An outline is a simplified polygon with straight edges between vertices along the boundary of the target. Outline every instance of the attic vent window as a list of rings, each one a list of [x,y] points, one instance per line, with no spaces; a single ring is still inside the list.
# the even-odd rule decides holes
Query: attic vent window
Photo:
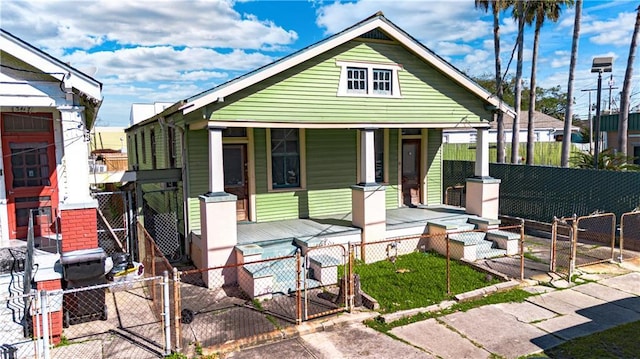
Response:
[[[398,79],[398,71],[402,70],[401,66],[397,64],[364,63],[337,61],[336,65],[341,67],[341,73],[337,96],[372,97],[390,97],[397,98],[401,97]]]

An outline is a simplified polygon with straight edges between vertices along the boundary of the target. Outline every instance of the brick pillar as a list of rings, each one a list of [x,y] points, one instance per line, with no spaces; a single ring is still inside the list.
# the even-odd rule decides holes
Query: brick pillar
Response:
[[[97,225],[97,212],[95,207],[88,208],[66,209],[61,209],[60,213],[61,217],[62,249],[63,253],[75,250],[84,249],[92,249],[98,247]]]
[[[54,346],[60,342],[63,329],[62,298],[62,294],[59,295],[47,297],[51,315],[49,320],[51,341]],[[61,289],[61,279],[51,279],[49,280],[44,280],[36,283],[36,288],[39,290],[54,291]],[[35,325],[42,326],[42,320],[41,315],[38,315]],[[37,333],[42,333],[42,329],[41,327]],[[35,329],[33,333],[36,333]]]

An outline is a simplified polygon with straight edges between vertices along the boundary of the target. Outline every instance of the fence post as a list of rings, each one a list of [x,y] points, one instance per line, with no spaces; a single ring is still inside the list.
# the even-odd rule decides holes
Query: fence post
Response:
[[[611,262],[615,262],[615,238],[616,220],[616,216],[615,214],[611,214],[612,219],[611,234]]]
[[[525,266],[524,255],[524,244],[525,232],[524,223],[525,223],[524,219],[521,219],[520,222],[520,281],[524,280],[524,270]]]
[[[449,234],[447,233],[445,234],[446,248],[446,279],[447,291],[447,295],[451,295],[450,284],[450,249]]]
[[[162,282],[163,290],[163,316],[165,336],[165,355],[169,355],[171,351],[171,328],[170,308],[169,285],[169,276],[168,271],[165,270],[163,273],[163,278]]]
[[[624,224],[625,216],[629,213],[625,213],[621,215],[620,232],[620,241],[619,248],[620,246],[619,262],[621,263],[623,262],[624,242]]]
[[[47,292],[43,290],[39,292],[40,297],[41,301],[40,302],[41,306],[40,310],[41,312],[41,316],[42,334],[43,340],[42,345],[43,355],[44,359],[50,359],[50,353],[49,348],[50,346],[48,312],[48,296]],[[38,323],[35,324],[38,325]]]
[[[550,265],[549,263],[550,269],[549,267],[550,272],[555,272],[556,263],[556,251],[557,229],[558,219],[555,215],[553,218],[551,232],[551,242]]]
[[[355,292],[354,273],[356,245],[354,244],[349,247],[350,254],[349,252],[348,271],[347,282],[345,285],[347,293],[348,298],[349,312],[352,312],[355,302]]]
[[[181,309],[180,286],[180,275],[177,268],[173,267],[174,302],[174,314],[175,336],[175,343],[174,347],[176,352],[181,352]]]
[[[574,213],[573,217],[571,229],[571,234],[570,238],[571,244],[570,258],[569,269],[569,275],[568,282],[571,283],[574,270],[575,270],[575,262],[577,254],[578,230],[578,222],[577,215]]]
[[[297,276],[296,287],[296,324],[300,324],[302,320],[302,311],[301,300],[302,302],[301,293],[301,266],[300,249],[296,249],[296,272]]]

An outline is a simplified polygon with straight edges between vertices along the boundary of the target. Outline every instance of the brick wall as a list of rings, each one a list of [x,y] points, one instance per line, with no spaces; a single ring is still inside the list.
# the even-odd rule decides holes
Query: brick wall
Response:
[[[97,226],[97,213],[95,208],[61,210],[62,253],[82,249],[92,249],[98,247]]]
[[[63,329],[63,315],[62,310],[56,310],[58,311],[51,312],[49,317],[50,335],[52,344],[56,345],[60,342]],[[61,289],[61,279],[53,279],[51,280],[42,281],[36,283],[36,288],[39,290],[43,290],[52,291]],[[62,299],[51,296],[50,295],[48,298],[50,306],[54,305],[53,301]],[[37,319],[37,325],[42,326],[42,319],[40,314]],[[42,327],[37,332],[34,325],[34,333],[42,333]]]

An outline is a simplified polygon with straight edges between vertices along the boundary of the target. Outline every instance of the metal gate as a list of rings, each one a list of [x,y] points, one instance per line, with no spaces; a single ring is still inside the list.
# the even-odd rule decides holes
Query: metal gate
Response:
[[[308,249],[304,257],[302,268],[303,287],[301,289],[301,302],[302,320],[307,320],[348,310],[352,289],[351,283],[346,280],[349,276],[349,256],[345,245],[328,245]]]
[[[640,210],[636,210],[636,211],[625,213],[621,216],[620,231],[620,261],[627,259],[638,257],[640,256]]]
[[[166,258],[172,261],[177,261],[182,260],[185,250],[180,239],[178,209],[180,208],[178,200],[178,190],[175,186],[171,188],[143,191],[142,200],[143,198],[142,211],[144,218],[144,226]]]
[[[615,214],[611,213],[603,213],[601,214],[594,214],[577,218],[574,228],[575,246],[575,253],[576,267],[586,266],[594,264],[612,261],[615,259],[615,240],[616,218]]]
[[[552,240],[550,258],[550,271],[565,275],[570,278],[574,269],[574,236],[573,228],[574,218],[560,218],[554,217],[552,224],[551,234]]]
[[[118,252],[126,252],[131,253],[136,251],[133,247],[135,242],[135,224],[136,220],[132,202],[132,196],[130,192],[117,191],[119,192],[95,192],[91,195],[97,200],[99,205],[97,211],[97,225],[99,246],[103,248],[108,255]]]

